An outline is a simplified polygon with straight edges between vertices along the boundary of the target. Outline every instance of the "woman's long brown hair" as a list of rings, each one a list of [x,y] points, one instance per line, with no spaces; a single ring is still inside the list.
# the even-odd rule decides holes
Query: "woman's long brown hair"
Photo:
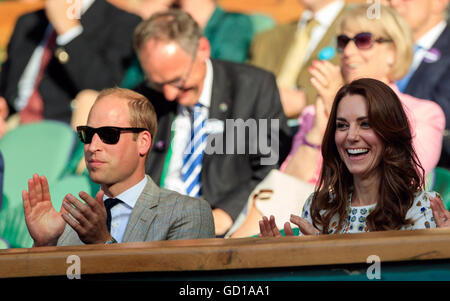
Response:
[[[415,193],[423,188],[424,182],[424,171],[412,146],[412,137],[407,117],[400,101],[396,94],[390,87],[378,80],[363,78],[343,86],[338,92],[334,101],[323,140],[322,147],[323,164],[320,177],[311,203],[311,215],[314,226],[321,226],[324,234],[329,233],[329,225],[333,216],[337,214],[339,218],[339,222],[336,232],[342,229],[348,216],[348,199],[353,187],[353,177],[340,157],[335,142],[337,108],[342,98],[348,95],[360,95],[366,99],[368,106],[368,116],[371,127],[383,142],[384,146],[379,166],[381,177],[378,197],[376,207],[369,215],[367,219],[367,225],[370,231],[389,230],[395,230],[412,223],[406,217],[407,212],[413,204]]]

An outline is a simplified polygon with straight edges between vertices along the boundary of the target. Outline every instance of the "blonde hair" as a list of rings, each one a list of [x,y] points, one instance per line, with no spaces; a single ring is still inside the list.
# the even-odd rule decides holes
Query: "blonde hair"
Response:
[[[338,35],[342,33],[346,28],[349,29],[359,28],[362,32],[370,32],[377,38],[384,38],[392,40],[393,47],[395,48],[395,58],[388,75],[389,81],[395,81],[404,77],[409,72],[413,57],[413,40],[412,33],[406,21],[391,7],[382,5],[380,11],[379,17],[369,17],[368,14],[371,5],[367,4],[360,4],[352,7],[343,15],[338,24],[337,29]]]

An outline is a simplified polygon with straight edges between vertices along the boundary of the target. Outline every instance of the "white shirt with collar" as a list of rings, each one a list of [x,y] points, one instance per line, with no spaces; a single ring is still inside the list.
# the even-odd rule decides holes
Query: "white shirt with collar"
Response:
[[[172,154],[167,174],[164,183],[164,188],[176,191],[182,194],[187,194],[186,186],[183,180],[182,181],[181,170],[183,165],[184,151],[191,138],[191,119],[188,107],[178,105],[178,113],[172,125],[172,130],[174,133],[172,144]],[[206,63],[206,73],[203,84],[203,88],[198,102],[203,105],[202,109],[206,116],[209,116],[209,112],[211,101],[213,78],[213,70],[211,61],[207,58]]]
[[[36,80],[39,72],[42,59],[44,53],[44,49],[47,44],[51,34],[53,31],[53,27],[50,23],[46,29],[43,39],[34,51],[19,80],[18,85],[18,94],[13,103],[15,107],[16,111],[21,111],[27,104],[34,90]],[[56,38],[56,44],[60,46],[64,46],[81,34],[83,31],[83,27],[79,25]],[[81,3],[81,14],[84,14],[96,0],[83,0]]]
[[[298,31],[313,17],[319,24],[312,30],[310,39],[308,47],[305,54],[305,61],[307,61],[314,50],[322,39],[345,5],[345,1],[341,0],[337,0],[329,4],[321,9],[315,14],[309,10],[305,10],[302,15],[298,23]]]
[[[111,229],[110,233],[116,240],[119,244],[123,241],[123,237],[125,233],[127,225],[133,209],[138,199],[145,187],[148,181],[147,177],[145,176],[139,183],[128,189],[116,197],[123,202],[116,204],[111,210]],[[104,201],[110,197],[104,195],[103,200]]]
[[[414,54],[413,61],[411,67],[411,71],[415,71],[427,55],[431,55],[427,52],[431,49],[447,26],[447,23],[444,19],[425,34],[418,40],[417,40],[415,44],[420,47]]]

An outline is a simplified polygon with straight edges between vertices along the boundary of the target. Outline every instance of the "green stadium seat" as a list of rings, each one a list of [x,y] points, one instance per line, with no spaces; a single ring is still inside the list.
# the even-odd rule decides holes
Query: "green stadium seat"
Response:
[[[440,167],[436,167],[432,172],[428,178],[429,186],[428,190],[434,191],[438,192],[441,196],[443,200],[444,206],[450,211],[450,170]]]
[[[29,248],[32,246],[33,242],[26,226],[24,214],[23,206],[17,206],[0,211],[0,237],[12,248]],[[59,212],[61,208],[63,199],[66,194],[70,193],[77,197],[80,191],[84,191],[94,197],[100,187],[98,184],[92,183],[87,175],[69,175],[59,180],[52,185],[49,184],[50,192],[52,199],[53,207]]]
[[[0,151],[2,152],[5,165],[4,172],[4,177],[3,194],[5,198],[2,210],[18,206],[22,206],[22,201],[21,194],[22,190],[27,188],[27,181],[35,173],[46,176],[50,185],[56,182],[65,169],[70,159],[75,146],[76,138],[76,134],[71,127],[63,123],[55,121],[45,121],[37,123],[28,124],[20,126],[6,133],[0,141]]]

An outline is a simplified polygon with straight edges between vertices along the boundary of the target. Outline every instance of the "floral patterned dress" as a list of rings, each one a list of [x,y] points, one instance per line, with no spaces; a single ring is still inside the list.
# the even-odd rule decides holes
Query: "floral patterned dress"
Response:
[[[440,197],[438,193],[421,191],[416,194],[412,207],[407,211],[406,219],[413,219],[413,224],[401,227],[401,230],[426,229],[429,228],[435,228],[436,226],[430,204],[430,198],[436,197]],[[351,193],[349,197],[348,215],[343,228],[338,232],[336,232],[339,220],[338,216],[336,215],[330,220],[329,234],[346,233],[354,233],[369,232],[368,226],[366,224],[367,217],[375,208],[377,204],[373,204],[366,206],[351,206]],[[312,225],[312,221],[310,211],[311,202],[313,194],[311,194],[305,203],[302,213],[302,217],[309,221]]]

